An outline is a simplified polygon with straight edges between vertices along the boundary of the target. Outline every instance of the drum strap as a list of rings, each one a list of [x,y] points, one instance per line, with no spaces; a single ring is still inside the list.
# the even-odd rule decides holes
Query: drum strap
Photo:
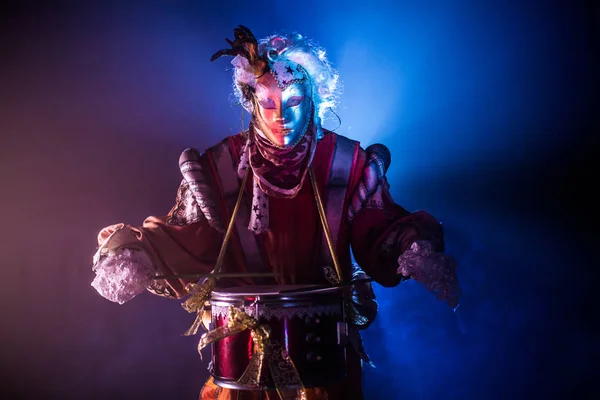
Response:
[[[359,147],[359,143],[340,135],[336,135],[336,141],[327,184],[327,193],[324,207],[326,219],[330,228],[333,249],[337,249],[339,233],[344,220],[344,206],[347,195],[347,192],[355,157]],[[322,242],[322,251],[325,261],[328,265],[334,265],[332,256],[324,230]]]
[[[329,176],[326,207],[323,204],[313,172],[309,170],[316,201],[324,232],[325,240],[322,241],[324,246],[323,253],[326,261],[334,265],[339,281],[343,282],[343,276],[337,255],[336,246],[338,242],[339,234],[344,218],[344,207],[352,170],[354,166],[354,161],[360,148],[359,143],[339,135],[338,134]],[[354,321],[362,320],[360,313],[356,308],[351,299],[352,294],[346,289],[344,293],[344,320],[350,323],[348,333],[351,345],[362,360],[370,365],[374,366],[369,357],[364,350],[360,333]]]
[[[211,154],[212,160],[215,166],[216,172],[221,183],[221,187],[224,201],[228,210],[230,211],[234,210],[240,189],[240,183],[235,168],[234,163],[229,146],[227,142],[222,142],[220,145],[212,149]],[[235,231],[243,251],[246,262],[247,271],[256,273],[267,272],[262,261],[259,247],[256,236],[247,228],[247,222],[250,217],[248,205],[247,201],[240,201],[238,207],[238,213],[235,219]]]

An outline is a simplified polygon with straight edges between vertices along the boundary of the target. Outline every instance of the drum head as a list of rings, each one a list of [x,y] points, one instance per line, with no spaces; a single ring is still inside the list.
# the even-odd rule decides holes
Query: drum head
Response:
[[[249,286],[239,286],[213,290],[213,295],[220,296],[279,296],[283,294],[288,295],[301,294],[305,294],[308,292],[315,294],[333,293],[339,290],[340,288],[322,285],[253,285]]]

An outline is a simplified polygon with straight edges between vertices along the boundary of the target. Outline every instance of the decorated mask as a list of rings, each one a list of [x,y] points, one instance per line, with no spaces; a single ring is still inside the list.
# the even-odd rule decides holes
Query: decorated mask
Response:
[[[305,134],[312,115],[312,100],[311,86],[307,83],[308,79],[305,70],[299,65],[292,62],[277,61],[270,64],[270,70],[257,79],[254,95],[255,101],[254,109],[257,126],[262,134],[274,145],[278,147],[294,147]]]

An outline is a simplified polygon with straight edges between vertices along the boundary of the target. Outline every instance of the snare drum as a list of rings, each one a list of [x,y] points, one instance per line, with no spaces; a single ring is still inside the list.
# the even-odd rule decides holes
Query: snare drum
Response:
[[[341,288],[310,285],[289,285],[285,286],[252,286],[216,289],[212,293],[210,302],[211,306],[212,329],[227,325],[228,311],[230,305],[242,309],[261,324],[270,326],[270,340],[273,345],[280,346],[286,350],[298,372],[304,387],[313,387],[324,386],[344,378],[346,374],[346,359],[345,346],[347,339],[346,325],[343,321],[343,295]],[[265,364],[259,386],[250,386],[238,382],[249,364],[253,353],[253,342],[250,329],[212,343],[211,373],[217,385],[231,389],[252,390],[274,389],[275,385]]]

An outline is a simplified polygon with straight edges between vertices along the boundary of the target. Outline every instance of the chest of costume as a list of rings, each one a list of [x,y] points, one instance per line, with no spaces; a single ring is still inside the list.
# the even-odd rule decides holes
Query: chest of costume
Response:
[[[278,272],[278,284],[324,283],[323,265],[332,265],[332,260],[319,214],[313,184],[307,176],[297,194],[292,198],[268,197],[268,208],[262,209],[265,205],[253,199],[252,178],[248,180],[243,196],[237,208],[237,213],[234,223],[234,240],[230,243],[231,251],[242,253],[246,264],[243,269],[249,272]],[[321,198],[327,221],[341,263],[345,265],[344,270],[350,271],[350,261],[346,215],[347,200],[355,167],[358,143],[330,133],[319,142],[311,166]],[[210,221],[220,220],[220,227],[227,226],[236,204],[240,188],[240,172],[239,167],[243,149],[243,137],[239,134],[206,151],[202,157],[203,175],[209,172],[211,176],[208,181],[204,175],[201,180],[213,182],[202,192],[195,196],[201,205],[214,204],[212,213]],[[262,218],[268,212],[268,230],[259,234],[252,231],[251,216]]]

